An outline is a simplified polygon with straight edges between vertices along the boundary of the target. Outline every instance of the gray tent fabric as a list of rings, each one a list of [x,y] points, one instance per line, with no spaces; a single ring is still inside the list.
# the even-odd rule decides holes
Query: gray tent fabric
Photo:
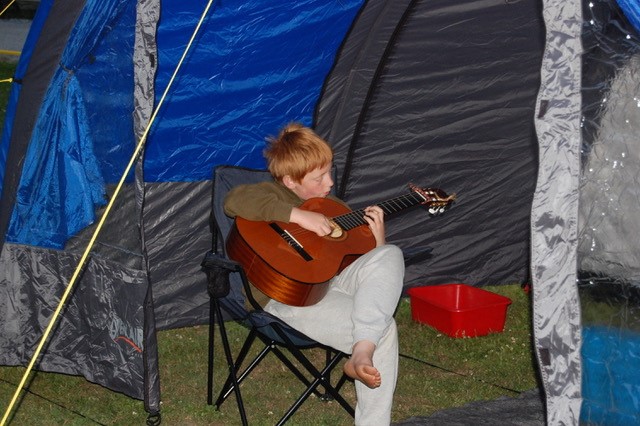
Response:
[[[144,339],[144,304],[148,286],[146,276],[141,271],[127,268],[106,259],[89,260],[82,278],[69,301],[36,367],[45,371],[81,375],[96,383],[109,382],[112,389],[128,394],[139,399],[144,399],[144,388],[132,388],[131,383],[141,382],[145,372],[143,363]],[[80,260],[80,255],[38,248],[5,244],[1,260],[5,267],[0,269],[0,283],[15,282],[17,278],[25,276],[33,277],[33,286],[5,287],[3,303],[0,312],[0,320],[5,326],[0,337],[0,362],[4,365],[26,365],[32,357],[31,349],[36,347],[68,283],[69,274]],[[35,302],[38,313],[23,321],[24,312],[32,311]],[[91,355],[97,352],[111,362],[105,363]],[[113,368],[119,371],[114,377]]]
[[[452,2],[444,0],[427,2],[367,2],[345,41],[326,84],[315,117],[317,131],[333,145],[339,178],[337,194],[356,208],[393,196],[410,182],[422,186],[438,187],[449,193],[459,194],[454,207],[441,217],[430,218],[420,208],[387,222],[388,241],[399,242],[407,260],[406,286],[462,282],[475,285],[528,281],[529,276],[529,217],[537,167],[537,149],[534,132],[533,117],[543,43],[541,5],[537,2],[472,1]]]
[[[545,413],[542,395],[539,389],[535,389],[523,393],[516,398],[504,397],[489,401],[479,401],[467,404],[463,406],[438,411],[429,416],[423,417],[416,416],[396,423],[393,426],[468,426],[487,425],[518,426],[543,426],[549,424],[545,420]]]
[[[155,104],[155,93],[154,78],[156,71],[158,53],[155,37],[160,16],[160,0],[153,1],[142,1],[137,3],[133,58],[134,66],[134,118],[133,123],[136,140],[144,141],[147,129],[151,122]],[[150,263],[145,232],[145,221],[143,215],[145,198],[144,185],[143,156],[139,156],[135,167],[136,209],[140,226],[141,246],[147,279],[147,290],[144,300],[144,340],[146,347],[144,354],[144,398],[145,410],[153,416],[160,412],[160,384],[156,327],[157,327],[153,288],[149,273]]]
[[[577,222],[581,137],[580,129],[581,115],[581,102],[580,93],[581,37],[582,19],[580,1],[568,2],[559,0],[547,2],[544,11],[547,39],[542,64],[535,123],[539,147],[539,165],[537,183],[531,214],[531,256],[532,284],[534,300],[533,317],[535,349],[544,386],[549,424],[579,424],[581,402],[580,313],[576,281]]]
[[[193,259],[201,259],[204,253],[211,249],[211,237],[209,221],[211,210],[212,181],[192,182],[147,183],[145,190],[145,208],[144,215],[146,240],[149,262],[149,273],[154,286],[156,326],[160,329],[174,328],[208,323],[208,294],[202,280],[202,272],[199,262],[193,262]]]

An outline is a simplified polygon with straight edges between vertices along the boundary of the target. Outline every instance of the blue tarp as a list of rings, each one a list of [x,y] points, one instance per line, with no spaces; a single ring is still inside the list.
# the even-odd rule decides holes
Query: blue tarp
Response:
[[[72,32],[59,66],[50,83],[41,107],[25,159],[17,197],[7,235],[6,241],[49,247],[62,248],[69,236],[73,235],[94,220],[94,207],[104,203],[105,184],[99,168],[100,159],[94,151],[95,141],[87,119],[91,112],[85,99],[80,78],[86,65],[91,65],[92,53],[102,41],[102,37],[119,18],[126,5],[124,1],[116,2],[89,1]]]
[[[640,30],[640,3],[636,0],[617,0],[617,2],[624,14],[636,30]]]
[[[640,334],[634,331],[598,326],[584,326],[583,331],[583,344],[581,352],[583,359],[583,401],[581,421],[587,424],[616,425],[637,425],[640,420]]]
[[[275,134],[284,123],[295,120],[309,125],[325,79],[334,61],[335,55],[363,0],[332,2],[313,0],[290,2],[240,1],[220,1],[205,23],[158,118],[146,149],[145,181],[187,181],[210,179],[212,165],[220,163],[256,167],[264,166],[262,152],[266,135]],[[200,11],[187,2],[172,2],[163,7],[162,16],[181,16],[170,21],[161,20],[157,38],[160,54],[156,90],[157,97],[161,95],[192,33]]]

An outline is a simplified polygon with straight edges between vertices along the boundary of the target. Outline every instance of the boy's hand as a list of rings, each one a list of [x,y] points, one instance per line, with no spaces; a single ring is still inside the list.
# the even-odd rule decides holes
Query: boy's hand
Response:
[[[364,209],[365,214],[364,218],[367,222],[374,236],[376,243],[377,247],[384,245],[386,243],[385,232],[384,217],[384,213],[379,206],[369,206]]]
[[[331,234],[332,228],[329,219],[322,214],[317,212],[309,211],[294,207],[291,212],[290,221],[297,224],[303,228],[315,233],[319,236],[325,236]]]

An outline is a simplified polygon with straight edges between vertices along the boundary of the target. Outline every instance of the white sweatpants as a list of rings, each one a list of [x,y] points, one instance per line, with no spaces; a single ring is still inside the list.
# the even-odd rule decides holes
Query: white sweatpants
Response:
[[[373,359],[374,365],[381,373],[382,385],[372,390],[359,381],[355,381],[357,400],[355,419],[355,424],[366,426],[389,425],[391,420],[391,412],[398,371],[398,341],[396,324],[393,317],[402,291],[404,272],[404,261],[402,251],[394,245],[384,245],[364,254],[332,280],[330,288],[324,298],[315,305],[304,307],[294,307],[271,300],[265,309],[316,341],[346,353],[351,353],[353,344],[364,339],[373,342],[376,346]]]

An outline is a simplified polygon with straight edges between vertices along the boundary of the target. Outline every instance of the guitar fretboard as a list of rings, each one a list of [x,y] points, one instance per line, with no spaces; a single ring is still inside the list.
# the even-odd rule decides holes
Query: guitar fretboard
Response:
[[[382,209],[385,215],[389,215],[426,202],[427,200],[420,194],[416,192],[412,192],[389,200],[375,204]],[[332,218],[343,230],[349,230],[359,226],[366,225],[367,223],[364,218],[365,214],[364,209],[360,209]]]

